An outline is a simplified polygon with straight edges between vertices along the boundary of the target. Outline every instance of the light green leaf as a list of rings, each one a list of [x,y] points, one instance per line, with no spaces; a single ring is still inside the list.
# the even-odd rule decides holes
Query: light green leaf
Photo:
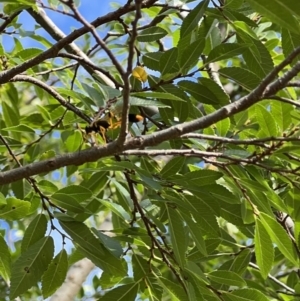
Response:
[[[260,213],[260,219],[264,227],[268,233],[271,239],[277,246],[281,253],[291,262],[296,266],[300,265],[299,264],[299,259],[295,250],[295,248],[292,242],[287,233],[277,221],[272,217],[264,213]]]
[[[6,199],[7,203],[6,206],[1,208],[0,211],[0,219],[15,220],[21,219],[22,218],[26,216],[29,211],[31,205],[30,202],[25,201],[12,197],[10,197]]]
[[[67,149],[69,152],[73,152],[77,151],[82,144],[82,133],[78,130],[76,130],[71,132],[67,132],[67,136],[64,140],[65,145]],[[62,138],[63,136],[64,132],[63,134],[62,132]]]
[[[131,95],[130,100],[130,105],[133,106],[150,107],[154,106],[158,108],[170,108],[170,106],[159,101],[146,99],[143,98],[133,97]]]
[[[299,23],[294,16],[296,12],[300,17],[300,10],[297,4],[292,0],[283,1],[279,0],[275,0],[271,2],[267,0],[248,0],[247,2],[251,5],[253,9],[269,19],[276,24],[281,26],[295,33],[300,33],[300,28]]]
[[[10,280],[11,270],[11,256],[7,245],[2,235],[0,235],[0,274],[3,279],[7,282],[11,281]]]
[[[145,97],[152,98],[165,99],[177,101],[184,101],[184,100],[180,98],[175,95],[169,93],[159,92],[137,92],[130,94],[134,96]]]
[[[260,133],[261,131],[264,135],[265,136],[269,137],[276,136],[278,132],[277,125],[273,117],[269,111],[263,106],[259,104],[257,104],[256,103],[255,108],[256,115],[255,115],[260,127]]]
[[[23,124],[18,124],[20,125],[4,128],[2,129],[4,130],[12,132],[22,132],[35,133],[35,132],[32,128],[28,126]]]
[[[228,118],[224,118],[226,119],[223,119],[215,124],[216,127],[218,131],[219,136],[224,137],[226,137],[226,135],[230,127],[230,119]]]
[[[67,273],[68,267],[68,260],[66,250],[62,249],[51,262],[48,267],[47,271],[44,274],[42,278],[42,290],[44,298],[46,298],[53,294],[56,290],[57,288],[61,286],[65,279]]]
[[[280,102],[282,101],[277,101],[279,102],[272,102],[271,111],[272,116],[273,116],[276,121],[277,125],[278,125],[281,132],[285,131],[289,127],[292,122],[291,112],[293,111],[293,107],[291,104]]]
[[[53,256],[54,250],[54,243],[52,237],[44,237],[33,245],[28,248],[26,252],[21,255],[13,265],[12,270],[11,284],[10,293],[10,298],[14,299],[21,294],[25,292],[39,281],[41,277],[47,268]]]
[[[299,32],[295,33],[283,28],[282,31],[281,39],[282,41],[282,47],[283,53],[285,57],[288,57],[289,54],[298,47],[300,46],[300,36]],[[299,61],[300,55],[298,54],[294,59],[291,65],[293,65],[297,62]]]
[[[257,218],[256,220],[255,235],[254,241],[255,245],[255,252],[257,263],[260,268],[261,273],[263,278],[266,279],[272,267],[273,262],[274,258],[274,250],[272,242],[268,234],[261,221]]]

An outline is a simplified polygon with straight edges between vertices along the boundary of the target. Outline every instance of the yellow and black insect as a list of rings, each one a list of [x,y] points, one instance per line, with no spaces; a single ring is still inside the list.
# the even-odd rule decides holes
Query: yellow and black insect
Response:
[[[108,112],[106,116],[102,118],[96,120],[86,127],[85,130],[86,134],[95,133],[99,133],[105,142],[106,142],[106,131],[109,129],[115,129],[121,126],[121,119],[119,118],[111,112]],[[141,121],[144,119],[142,115],[134,114],[130,113],[129,115],[128,113],[128,118],[129,122],[131,122],[136,123]]]

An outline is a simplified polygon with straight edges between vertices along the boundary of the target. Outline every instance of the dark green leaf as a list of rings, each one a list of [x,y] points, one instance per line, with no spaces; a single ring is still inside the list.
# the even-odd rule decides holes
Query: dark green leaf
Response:
[[[243,278],[238,275],[237,273],[231,271],[217,270],[219,271],[214,271],[208,274],[208,278],[215,282],[227,285],[232,286],[242,287],[247,285]]]
[[[134,301],[136,298],[138,290],[139,284],[139,283],[129,283],[131,284],[122,285],[115,288],[114,288],[106,293],[105,294],[105,295],[101,297],[101,301]]]
[[[207,7],[208,7],[209,1],[210,0],[206,0],[202,1],[185,17],[181,27],[180,33],[180,37],[183,38],[188,35],[194,30],[196,29],[200,20],[203,16]]]
[[[28,248],[39,240],[43,238],[46,232],[47,226],[47,219],[45,215],[44,214],[40,214],[35,217],[35,218],[29,225],[25,231],[21,246],[21,250],[23,254]]]
[[[252,72],[246,69],[238,67],[227,67],[225,68],[219,69],[219,74],[233,81],[237,84],[241,86],[245,89],[249,91],[251,91],[257,87],[260,83],[260,79]]]
[[[52,237],[44,237],[33,245],[28,248],[25,253],[22,254],[13,265],[12,270],[11,286],[10,291],[10,296],[12,299],[15,298],[26,291],[34,285],[40,280],[42,275],[47,268],[53,256],[54,250],[54,243]]]
[[[249,47],[249,45],[245,44],[235,44],[231,43],[229,44],[222,44],[214,48],[209,54],[206,63],[214,62],[227,59],[230,58],[243,54],[244,50],[245,49]]]
[[[68,260],[66,251],[64,249],[60,252],[59,252],[49,265],[47,270],[44,274],[42,278],[42,289],[44,298],[46,298],[54,293],[58,287],[60,287],[64,281],[67,273],[68,267]]]
[[[88,227],[84,224],[79,222],[66,222],[60,221],[60,224],[62,227],[73,240],[77,245],[79,250],[88,258],[92,261],[104,271],[113,274],[117,275],[124,276],[126,273],[123,266],[121,261],[111,254],[102,244],[91,232]]]
[[[184,228],[183,222],[180,216],[177,211],[167,206],[166,207],[168,213],[169,223],[169,227],[171,238],[172,245],[175,256],[178,262],[179,266],[184,267],[185,263],[185,253],[187,249],[186,238],[186,232]]]
[[[141,31],[140,31],[137,37],[137,40],[140,42],[151,42],[156,41],[162,38],[168,34],[166,30],[160,27],[150,27],[146,29]]]

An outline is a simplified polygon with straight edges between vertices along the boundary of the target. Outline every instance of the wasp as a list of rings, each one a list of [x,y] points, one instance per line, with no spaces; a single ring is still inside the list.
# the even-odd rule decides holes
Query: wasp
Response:
[[[121,126],[121,119],[119,118],[111,112],[109,111],[105,117],[96,120],[91,123],[90,125],[86,126],[85,130],[86,134],[97,133],[99,133],[103,140],[106,142],[106,133],[108,129],[115,129]],[[141,121],[144,119],[142,115],[134,114],[130,113],[129,115],[128,113],[128,118],[129,122],[136,123]]]

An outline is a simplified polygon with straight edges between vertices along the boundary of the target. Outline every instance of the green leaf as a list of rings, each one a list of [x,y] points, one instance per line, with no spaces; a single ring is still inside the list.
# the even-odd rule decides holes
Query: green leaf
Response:
[[[28,126],[23,124],[18,124],[20,125],[4,128],[2,129],[4,130],[12,132],[22,132],[35,133],[35,132],[32,128]]]
[[[46,298],[53,294],[62,284],[64,281],[67,273],[68,267],[68,260],[66,250],[62,249],[51,262],[48,267],[47,271],[44,274],[42,278],[42,290],[44,298]]]
[[[260,219],[264,227],[268,233],[271,238],[272,242],[276,244],[281,253],[291,262],[295,265],[298,266],[299,264],[299,260],[293,244],[287,233],[277,221],[273,218],[264,213],[260,213]]]
[[[243,40],[248,44],[252,44],[248,48],[244,49],[243,54],[242,54],[245,61],[249,70],[255,74],[262,80],[274,67],[273,61],[269,51],[268,51],[266,47],[260,40],[254,39],[252,37],[248,36],[243,32],[239,31],[239,29],[235,29],[237,30],[238,40]]]
[[[275,0],[271,2],[267,0],[248,0],[247,2],[251,5],[253,9],[268,18],[273,22],[293,32],[298,34],[300,30],[299,21],[298,22],[294,16],[296,12],[300,17],[300,10],[297,4],[292,0],[283,1],[279,0]]]
[[[190,261],[188,261],[184,270],[195,278],[201,283],[210,285],[210,282],[202,271],[200,267],[194,262]]]
[[[78,203],[86,201],[92,196],[92,192],[87,188],[83,186],[79,185],[70,185],[68,186],[56,191],[55,193],[67,194],[68,195],[74,198]]]
[[[233,81],[238,85],[242,86],[245,90],[251,91],[257,87],[260,83],[261,82],[259,78],[257,75],[250,71],[244,68],[236,67],[225,67],[227,68],[222,68],[218,71],[220,75]]]
[[[181,39],[185,37],[191,33],[192,31],[196,29],[200,20],[203,16],[207,7],[208,7],[209,1],[210,0],[204,0],[199,3],[184,19],[180,30],[180,35]]]
[[[177,101],[184,101],[184,100],[180,98],[175,95],[169,93],[159,92],[137,92],[130,94],[134,96],[145,97],[152,98],[165,99]],[[152,105],[153,107],[153,104]]]
[[[255,108],[256,115],[255,115],[260,127],[260,133],[261,131],[264,135],[265,136],[269,137],[276,136],[278,132],[277,127],[277,125],[273,117],[269,111],[265,109],[265,107],[259,104],[257,104],[256,103]]]
[[[82,86],[84,90],[90,99],[92,100],[93,104],[94,105],[98,107],[104,107],[105,105],[105,96],[103,93],[103,92],[96,88],[91,86],[84,83],[82,83]]]
[[[132,283],[124,285],[119,286],[115,288],[114,288],[106,293],[105,294],[105,295],[101,297],[101,301],[133,301],[136,299],[139,285],[139,283],[134,282],[136,283]]]
[[[198,186],[203,186],[207,185],[214,184],[216,180],[220,179],[223,175],[223,174],[217,171],[211,170],[206,170],[202,169],[204,170],[198,170],[190,172],[187,173],[182,176],[180,175],[172,177],[172,181],[179,184],[183,182],[189,183],[190,184],[194,184]],[[179,179],[177,181],[176,177],[177,178]]]
[[[78,150],[82,144],[82,133],[78,130],[74,130],[76,131],[68,132],[70,131],[66,132],[67,137],[64,137],[64,133],[62,133],[62,137],[65,138],[64,141],[66,147],[69,153],[70,152],[74,152]]]
[[[283,28],[282,31],[281,40],[282,38],[282,47],[283,53],[285,57],[288,57],[290,53],[298,47],[300,46],[300,36],[299,32],[295,33]],[[293,60],[292,65],[299,61],[300,55],[298,54]]]
[[[25,292],[39,281],[41,277],[47,268],[53,256],[54,250],[54,243],[52,237],[44,237],[33,245],[28,248],[26,252],[21,255],[13,265],[12,270],[11,284],[10,291],[10,298],[13,299]]]
[[[195,66],[194,65],[199,61],[199,58],[201,55],[205,46],[205,39],[202,39],[202,38],[195,41],[184,50],[180,60],[180,64],[181,70],[188,69]]]
[[[192,81],[183,80],[178,83],[178,84],[183,90],[191,95],[200,103],[210,104],[213,105],[217,105],[221,104],[219,99],[216,96],[210,89],[199,83],[191,82]]]
[[[166,206],[166,209],[168,214],[169,224],[169,228],[171,239],[173,250],[176,258],[180,267],[184,267],[185,263],[185,253],[187,249],[186,238],[186,233],[184,227],[183,222],[180,216],[177,211],[173,209]]]
[[[272,242],[269,236],[260,219],[256,219],[255,236],[254,240],[255,246],[255,250],[256,260],[261,272],[263,278],[266,279],[272,267],[273,262],[274,258],[274,250]]]
[[[169,176],[175,175],[178,171],[179,172],[185,163],[186,159],[185,157],[175,157],[173,158],[167,162],[167,163],[163,168],[160,173],[161,177],[166,178]]]
[[[207,256],[207,253],[204,239],[203,238],[203,234],[198,224],[193,221],[190,215],[185,214],[185,213],[181,211],[179,212],[185,221],[187,225],[193,239],[199,251],[205,256]]]
[[[230,119],[228,118],[224,118],[226,119],[223,119],[215,124],[216,127],[218,131],[219,136],[224,137],[226,137],[226,135],[230,127]]]
[[[25,201],[12,197],[10,197],[6,199],[7,203],[6,206],[1,208],[0,211],[0,219],[5,219],[14,221],[25,217],[29,211],[31,205],[30,202]]]
[[[162,277],[157,277],[158,281],[168,294],[168,296],[172,297],[172,301],[182,301],[187,300],[187,296],[182,286],[166,278]]]
[[[159,101],[146,99],[142,98],[134,97],[131,96],[130,99],[130,105],[133,106],[150,107],[154,106],[158,108],[170,108],[170,106]],[[132,95],[134,93],[130,94]]]
[[[79,213],[84,212],[84,207],[81,206],[74,197],[66,193],[55,192],[51,197],[51,201],[55,204],[65,209],[75,213]]]
[[[272,116],[273,116],[276,121],[277,125],[278,125],[281,132],[282,132],[288,129],[288,128],[292,122],[291,111],[292,113],[293,107],[291,104],[285,103],[279,101],[277,102],[272,102],[271,111]]]
[[[152,70],[159,71],[160,71],[160,60],[162,56],[165,53],[161,52],[150,52],[145,54],[144,53],[142,60],[143,58],[143,62],[146,67]]]
[[[89,228],[85,224],[78,222],[66,222],[60,221],[60,224],[64,230],[69,235],[77,245],[79,250],[88,258],[104,271],[113,275],[123,276],[127,274],[123,266],[121,261],[111,254],[102,244],[91,232]]]
[[[249,47],[249,45],[245,44],[237,44],[231,43],[229,44],[223,44],[219,45],[213,49],[212,50],[209,54],[207,59],[206,64],[230,58],[243,54],[245,49]]]
[[[245,280],[236,273],[231,271],[217,270],[219,271],[214,271],[208,274],[208,278],[215,282],[231,286],[235,286],[240,287],[247,286],[247,284]]]
[[[15,53],[15,56],[23,60],[21,61],[25,61],[30,59],[38,55],[44,51],[42,49],[34,48],[27,48]]]
[[[98,198],[96,199],[107,208],[126,221],[130,221],[131,219],[131,218],[127,211],[120,205],[107,200],[99,199]]]
[[[151,42],[156,41],[162,38],[168,34],[168,32],[164,29],[163,28],[154,26],[155,27],[150,27],[144,30],[140,31],[137,37],[137,40],[140,42]]]
[[[193,197],[186,195],[184,199],[185,199],[188,204],[193,207],[192,214],[194,219],[201,230],[208,235],[215,237],[219,237],[220,233],[219,232],[219,226],[213,211],[212,210],[205,201],[205,197],[204,199],[202,199],[198,197]]]
[[[245,288],[245,289],[234,290],[234,291],[230,293],[224,292],[222,295],[222,299],[223,297],[225,301],[266,301],[270,300],[261,292],[256,289]]]
[[[21,252],[24,253],[28,248],[39,240],[43,238],[46,232],[47,228],[47,219],[45,215],[43,214],[39,214],[34,218],[26,229],[24,235],[21,246]]]
[[[171,72],[171,71],[174,66],[174,64],[176,64],[178,56],[178,50],[175,46],[174,48],[172,48],[163,53],[159,61],[159,70],[161,73],[163,75]]]
[[[122,246],[121,245],[119,241],[112,237],[106,235],[102,233],[98,230],[94,228],[92,228],[93,233],[98,237],[101,242],[109,252],[117,258],[119,258],[122,256],[123,252]]]
[[[0,274],[3,279],[7,282],[11,281],[10,280],[11,270],[11,256],[7,245],[2,235],[0,235]]]

